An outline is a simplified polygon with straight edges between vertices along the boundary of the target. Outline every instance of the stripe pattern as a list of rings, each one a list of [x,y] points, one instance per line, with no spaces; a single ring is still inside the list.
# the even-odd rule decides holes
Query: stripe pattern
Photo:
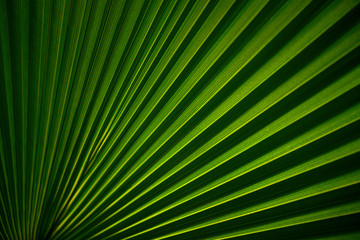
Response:
[[[360,239],[360,42],[360,0],[313,1],[221,0],[180,0],[176,1],[146,0],[58,0],[52,1],[0,0],[0,235],[0,239],[296,239]]]

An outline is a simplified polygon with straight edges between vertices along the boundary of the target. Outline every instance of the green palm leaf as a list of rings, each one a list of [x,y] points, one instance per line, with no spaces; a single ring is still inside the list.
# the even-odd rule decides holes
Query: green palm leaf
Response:
[[[0,0],[0,239],[319,239],[360,239],[360,40],[360,0],[313,1],[217,0],[176,1],[62,0],[52,1]]]

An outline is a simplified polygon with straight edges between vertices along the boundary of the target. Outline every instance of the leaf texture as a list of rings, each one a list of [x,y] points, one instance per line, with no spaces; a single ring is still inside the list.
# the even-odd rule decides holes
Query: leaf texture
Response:
[[[238,239],[360,239],[360,0],[309,1],[239,0],[105,0],[0,0],[0,239]]]

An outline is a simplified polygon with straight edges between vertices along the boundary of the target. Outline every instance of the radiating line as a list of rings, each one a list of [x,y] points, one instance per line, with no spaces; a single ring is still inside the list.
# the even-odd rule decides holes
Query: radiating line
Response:
[[[246,0],[150,0],[103,1],[93,0],[35,0],[31,2],[20,0],[0,0],[0,239],[319,239],[356,239],[359,235],[360,229],[356,223],[360,221],[360,163],[360,0],[288,1]]]

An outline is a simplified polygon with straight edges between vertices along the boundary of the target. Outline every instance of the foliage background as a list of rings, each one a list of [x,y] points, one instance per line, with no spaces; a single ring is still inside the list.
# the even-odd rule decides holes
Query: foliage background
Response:
[[[272,239],[359,239],[360,207],[360,64],[360,5],[358,0],[319,1],[297,0],[281,1],[189,0],[170,1],[150,0],[0,0],[0,239]]]

